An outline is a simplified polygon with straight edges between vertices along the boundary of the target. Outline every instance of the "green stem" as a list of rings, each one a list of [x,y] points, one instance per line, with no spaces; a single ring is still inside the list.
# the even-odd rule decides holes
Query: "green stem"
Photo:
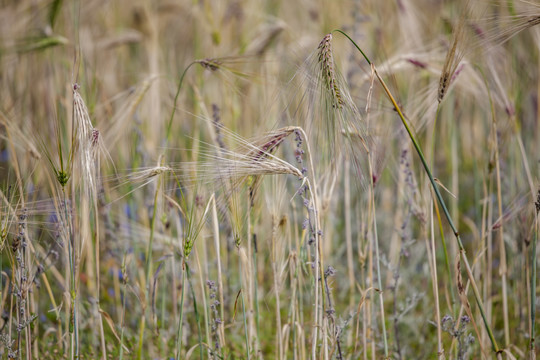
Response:
[[[531,288],[531,314],[530,345],[530,350],[532,355],[536,354],[535,353],[535,330],[536,322],[535,324],[536,306],[536,290],[537,268],[537,261],[536,256],[538,233],[538,211],[535,216],[535,229],[533,242],[532,247],[531,262],[532,260]],[[530,358],[534,359],[534,356]]]
[[[445,238],[444,231],[442,224],[442,221],[439,208],[436,202],[433,203],[435,208],[438,224],[438,226],[440,231],[441,241],[444,253],[446,270],[450,279],[451,284],[452,275],[449,257]],[[434,155],[435,133],[436,125],[440,115],[440,105],[437,106],[436,114],[433,127],[431,157],[432,155],[432,166],[433,168]],[[454,298],[455,300],[454,292],[454,288],[450,285],[450,293],[452,304],[454,304]]]
[[[197,305],[197,299],[192,284],[189,266],[188,266],[186,262],[186,270],[187,280],[192,298],[194,307],[194,313],[197,325],[198,334],[199,346],[200,355],[200,359],[203,359],[203,349],[202,332],[200,324],[200,320]]]
[[[373,215],[373,233],[375,249],[376,262],[377,282],[379,297],[379,302],[381,314],[381,320],[382,332],[384,348],[385,359],[389,358],[388,344],[385,320],[384,306],[382,278],[381,274],[380,265],[379,240],[378,238],[377,223],[375,200],[375,185],[373,180],[373,176],[372,157],[370,152],[368,155],[369,169],[371,182],[370,191],[370,199]]]
[[[259,339],[260,329],[259,324],[260,326],[259,319],[259,311],[258,294],[257,290],[258,286],[257,278],[258,280],[257,267],[257,246],[255,234],[253,234],[253,260],[254,282],[254,292],[253,297],[254,295],[255,309],[255,317],[256,331],[257,339]]]
[[[248,331],[246,314],[245,307],[244,293],[242,290],[241,292],[242,306],[244,322],[245,337],[246,345],[246,351],[247,359],[250,360],[250,351],[249,346]]]
[[[122,311],[121,326],[120,347],[119,360],[123,360],[124,348],[124,340],[125,320],[126,299],[127,288],[127,284],[125,283],[123,287],[124,287],[124,291],[122,303]],[[125,281],[125,279],[122,280]]]
[[[153,243],[155,230],[155,226],[157,214],[158,202],[157,204],[158,198],[159,190],[161,183],[161,176],[158,180],[158,182],[154,197],[154,203],[153,212],[151,222],[150,233],[150,237],[146,254],[147,254],[146,265],[146,285],[149,289],[149,281],[151,274]]]
[[[153,213],[151,221],[150,233],[150,237],[146,254],[146,274],[145,278],[146,284],[146,297],[144,301],[148,301],[150,294],[150,282],[152,259],[153,242],[154,238],[155,226],[157,214],[157,209],[158,205],[157,203],[159,191],[161,183],[161,177],[159,177],[158,182],[155,193],[154,200],[154,204]],[[139,337],[138,352],[137,359],[140,360],[142,356],[142,351],[144,336],[146,313],[146,304],[143,304],[143,309],[140,322],[139,328]]]
[[[400,108],[387,86],[372,63],[356,43],[344,32],[340,30],[333,30],[342,34],[351,41],[351,42],[363,56],[368,63],[373,66],[374,72],[384,90],[399,116],[412,142],[426,172],[428,176],[438,201],[455,236],[460,252],[461,257],[463,262],[474,293],[475,299],[479,309],[494,352],[499,353],[500,351],[486,317],[480,294],[472,273],[461,238],[443,199],[426,160],[422,150]]]
[[[183,316],[184,298],[186,283],[185,285],[186,273],[187,269],[185,268],[186,266],[185,262],[183,262],[182,267],[182,281],[180,309],[180,316],[178,324],[177,336],[176,343],[176,360],[180,360],[181,359],[182,335]]]
[[[74,239],[70,220],[68,217],[66,192],[64,187],[62,187],[64,211],[65,220],[68,227],[68,254],[70,270],[70,293],[72,310],[69,328],[73,338],[72,358],[78,359],[79,357],[78,321],[78,314],[77,299],[76,284],[75,253],[75,249],[73,241]]]
[[[185,76],[189,68],[197,62],[192,62],[186,67],[181,76],[178,85],[173,104],[173,108],[171,114],[167,127],[166,138],[166,146],[169,142],[171,137],[171,129],[176,109],[176,106],[177,102],[183,82]]]

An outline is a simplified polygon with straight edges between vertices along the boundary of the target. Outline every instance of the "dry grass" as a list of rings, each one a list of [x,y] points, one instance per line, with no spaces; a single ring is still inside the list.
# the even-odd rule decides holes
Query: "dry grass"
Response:
[[[3,3],[0,15],[0,358],[33,359],[434,359],[535,359],[538,351],[538,249],[537,245],[540,174],[540,77],[540,7],[532,1],[321,1],[317,2],[253,1],[88,1],[23,1]],[[421,147],[446,205],[439,203],[410,138]],[[369,63],[336,28],[346,31],[374,64]],[[398,115],[410,126],[408,136]],[[455,234],[446,216],[455,223]]]

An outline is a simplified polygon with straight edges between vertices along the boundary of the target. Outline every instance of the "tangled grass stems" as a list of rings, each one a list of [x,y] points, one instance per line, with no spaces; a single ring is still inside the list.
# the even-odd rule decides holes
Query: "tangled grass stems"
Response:
[[[302,128],[290,126],[272,131],[252,141],[244,140],[236,134],[230,133],[236,141],[240,142],[240,147],[233,151],[222,147],[202,153],[208,164],[194,163],[183,163],[172,167],[167,166],[163,167],[167,170],[177,168],[173,172],[179,189],[184,188],[180,182],[181,174],[179,178],[175,173],[190,174],[195,173],[196,179],[188,179],[195,183],[201,180],[223,185],[226,195],[231,199],[229,206],[232,214],[237,213],[235,195],[243,185],[248,185],[250,189],[250,204],[252,202],[262,177],[268,175],[289,174],[301,179],[309,192],[315,209],[319,208],[316,191],[307,175],[307,170],[301,170],[278,157],[274,154],[283,141],[293,133],[301,133],[307,140],[307,136]],[[314,312],[315,322],[313,337],[313,348],[315,352],[318,341],[317,331],[325,320],[318,315],[319,311],[323,313],[325,306],[325,291],[322,287],[322,311],[319,308],[319,281],[314,280],[316,296]],[[316,231],[317,247],[315,262],[321,275],[320,279],[324,278],[322,261],[321,236],[320,231]],[[176,357],[180,356],[181,350],[184,295],[181,295],[180,321],[178,327],[176,350]],[[192,246],[193,240],[196,235],[185,234],[184,258],[186,259]],[[241,254],[240,242],[243,237],[241,229],[236,229],[234,237]],[[319,210],[314,210],[315,229],[320,229]],[[209,210],[210,203],[215,201],[213,195],[206,206],[205,215]],[[246,342],[250,347],[251,337],[251,330],[247,334]],[[181,211],[187,219],[187,229],[191,222],[185,211]],[[240,261],[240,267],[247,266],[248,261]],[[313,161],[310,153],[310,165],[313,170]],[[200,230],[200,226],[196,226],[195,234]],[[181,192],[182,202],[185,202],[182,190]],[[241,223],[238,218],[232,223]],[[308,154],[310,151],[309,144],[307,144]],[[245,295],[242,300],[245,307]],[[210,144],[211,149],[216,147]],[[151,170],[148,174],[154,174]],[[183,274],[187,271],[183,268]],[[242,293],[247,290],[243,288]]]
[[[210,210],[210,206],[214,201],[213,194],[208,201],[204,211],[200,218],[196,222],[195,215],[195,203],[189,208],[179,179],[174,173],[176,182],[180,191],[180,204],[169,198],[169,199],[180,211],[184,217],[185,223],[183,230],[183,237],[181,275],[182,280],[181,285],[180,315],[177,328],[176,349],[176,359],[181,359],[182,341],[182,334],[184,310],[184,302],[186,286],[190,286],[196,312],[199,335],[199,340],[201,345],[200,325],[198,319],[198,314],[196,308],[196,300],[190,280],[190,273],[189,266],[187,262],[191,253],[195,241],[198,237]],[[201,358],[203,349],[200,344]]]
[[[86,178],[77,122],[72,120],[72,87],[67,81],[72,46],[42,47],[1,57],[3,94],[0,106],[0,184],[12,184],[13,192],[1,187],[13,209],[0,206],[0,233],[4,237],[0,305],[0,357],[14,356],[38,358],[71,357],[69,240],[75,244],[80,357],[102,358],[97,311],[104,317],[106,357],[136,358],[142,303],[148,302],[142,358],[175,357],[182,283],[181,262],[190,242],[186,225],[195,198],[194,223],[198,222],[210,197],[210,210],[187,260],[180,355],[185,358],[220,358],[266,358],[312,359],[312,343],[318,358],[341,358],[384,358],[380,300],[382,287],[389,358],[434,358],[440,341],[430,274],[437,273],[441,317],[447,311],[461,327],[459,313],[475,315],[465,330],[476,339],[468,346],[450,333],[441,333],[446,358],[495,358],[471,291],[468,296],[472,309],[456,295],[454,266],[446,270],[443,261],[459,254],[455,240],[450,240],[445,258],[438,238],[452,236],[437,199],[433,201],[433,231],[428,223],[430,183],[419,160],[410,164],[413,147],[375,75],[347,40],[335,33],[320,46],[313,29],[338,23],[366,40],[365,54],[378,54],[377,73],[387,83],[419,143],[441,193],[463,241],[496,340],[505,347],[499,237],[502,228],[507,259],[507,294],[511,350],[516,358],[530,358],[531,314],[539,293],[531,294],[533,215],[525,209],[524,193],[536,196],[538,137],[538,74],[536,70],[538,25],[505,42],[492,36],[512,29],[534,11],[534,1],[483,0],[488,18],[468,16],[459,50],[466,51],[441,103],[437,102],[440,73],[465,1],[355,2],[356,15],[351,19],[347,4],[267,2],[234,1],[218,5],[184,0],[157,4],[121,2],[88,2],[81,6],[80,28],[71,7],[58,0],[36,7],[26,0],[0,10],[2,50],[34,33],[81,36],[80,77],[87,84],[79,90],[99,140],[108,145],[119,173],[96,156],[97,213],[82,181]],[[283,36],[272,41],[258,61],[236,69],[256,71],[262,76],[240,79],[226,68],[232,61],[215,55],[260,54],[251,48],[263,25],[276,21],[285,24]],[[11,246],[17,244],[18,216],[24,212],[28,249],[23,265],[37,280],[25,300],[15,295],[22,272]],[[305,142],[299,147],[294,130],[268,155],[260,148],[280,139],[265,132],[291,125],[303,127],[313,152],[314,176]],[[145,269],[157,178],[162,181],[153,236],[151,298],[145,299]],[[23,329],[18,347],[16,326],[24,323],[19,308],[38,316],[29,326],[30,342]],[[179,76],[192,59],[201,59],[186,72],[175,107],[174,119],[168,127]],[[490,108],[481,72],[485,71],[497,117],[497,129],[491,125]],[[502,218],[498,206],[494,135],[498,139]],[[334,265],[339,276],[321,279],[316,251],[322,253],[325,270]],[[236,320],[231,320],[234,296],[243,289],[245,318],[238,298]],[[45,11],[57,6],[57,21],[48,28]],[[429,268],[424,239],[428,238],[431,265],[435,248],[437,272]],[[309,184],[277,159],[290,163],[309,180]],[[56,264],[48,251],[60,247],[62,256]],[[63,170],[57,153],[56,132],[62,144]],[[235,135],[254,135],[246,140],[260,150],[244,145]],[[444,183],[457,197],[452,201],[440,187]],[[400,272],[395,291],[391,288],[393,270]],[[216,280],[213,299],[205,280]],[[356,333],[346,325],[352,317],[359,325]],[[378,284],[376,262],[381,262],[382,286]],[[375,247],[374,218],[376,222],[380,260]],[[373,172],[370,180],[367,155],[371,154]],[[184,212],[179,187],[189,204]],[[66,199],[64,203],[59,178],[65,183]],[[153,165],[161,152],[167,161]],[[349,166],[349,177],[342,177],[342,168]],[[349,95],[359,113],[348,106]],[[305,149],[303,162],[294,159]],[[373,179],[375,200],[370,199]],[[51,271],[41,275],[41,265]],[[203,124],[194,117],[210,119]]]
[[[74,162],[78,165],[83,173],[81,177],[82,192],[86,194],[92,193],[90,183],[96,178],[92,170],[94,165],[90,156],[90,146],[92,142],[91,123],[84,102],[78,93],[79,85],[73,84],[73,111],[72,116],[73,130],[67,163],[64,163],[63,144],[60,130],[57,124],[57,144],[59,165],[53,160],[43,141],[41,145],[51,169],[55,175],[56,179],[61,191],[60,204],[55,203],[57,211],[63,225],[68,227],[61,232],[67,245],[68,269],[69,274],[66,278],[66,288],[69,294],[69,316],[66,320],[70,335],[70,341],[71,359],[78,359],[80,355],[79,326],[79,309],[78,284],[77,277],[78,273],[80,244],[76,239],[74,231],[73,216],[68,210],[68,199],[67,188],[68,182],[72,177]],[[80,155],[75,159],[75,154]]]
[[[451,217],[436,183],[420,146],[399,106],[395,100],[383,79],[380,76],[375,67],[374,69],[378,80],[398,114],[412,142],[426,172],[428,176],[437,199],[442,208],[446,218],[453,232],[460,251],[460,256],[465,266],[468,278],[472,287],[476,302],[481,313],[486,330],[490,339],[493,351],[496,353],[497,357],[501,357],[501,351],[494,337],[493,332],[487,320],[480,293],[476,284],[471,268],[469,264],[461,238],[457,229]],[[369,65],[373,65],[371,61],[354,41],[344,32],[340,30],[334,30],[344,35],[352,43],[362,55]]]
[[[105,336],[103,325],[102,312],[99,307],[100,293],[100,278],[99,274],[100,264],[100,249],[99,238],[92,235],[92,225],[94,228],[95,234],[99,234],[99,224],[97,191],[99,178],[99,159],[100,151],[105,152],[110,157],[102,142],[99,130],[93,127],[87,107],[83,99],[79,93],[79,84],[73,84],[73,115],[76,126],[76,140],[75,146],[77,166],[80,172],[80,177],[79,186],[82,187],[81,196],[81,226],[83,234],[80,247],[82,252],[86,241],[89,245],[89,257],[93,259],[95,269],[94,290],[97,301],[96,306],[100,338],[101,352],[104,358],[107,356]],[[93,212],[93,225],[91,218]],[[93,237],[96,241],[91,241]]]
[[[325,314],[326,304],[325,298],[326,296],[324,286],[321,287],[322,295],[319,299],[319,282],[317,278],[324,279],[324,265],[322,255],[322,242],[320,220],[320,207],[313,159],[307,135],[301,127],[291,126],[275,130],[251,142],[243,140],[236,134],[236,139],[241,142],[240,150],[234,151],[219,148],[218,155],[208,155],[212,159],[217,160],[219,167],[212,166],[210,176],[228,185],[226,190],[229,194],[237,191],[240,185],[248,182],[252,190],[260,182],[260,176],[282,174],[289,174],[301,179],[303,183],[300,187],[306,186],[312,199],[314,209],[315,242],[316,240],[315,263],[318,267],[319,274],[315,279],[315,287],[314,324],[312,338],[312,356],[316,356],[316,352],[318,341],[318,329],[322,327],[319,312]],[[300,133],[306,141],[306,147],[309,158],[311,177],[292,165],[273,154],[284,139],[296,132]],[[322,310],[319,310],[319,301],[322,301]]]

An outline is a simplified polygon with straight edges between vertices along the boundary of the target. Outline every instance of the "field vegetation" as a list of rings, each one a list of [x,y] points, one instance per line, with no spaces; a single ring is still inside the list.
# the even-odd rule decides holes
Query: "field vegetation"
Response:
[[[538,352],[538,217],[540,207],[540,5],[533,0],[444,1],[440,0],[296,0],[217,0],[103,1],[20,0],[0,2],[0,25],[0,359],[535,359]]]

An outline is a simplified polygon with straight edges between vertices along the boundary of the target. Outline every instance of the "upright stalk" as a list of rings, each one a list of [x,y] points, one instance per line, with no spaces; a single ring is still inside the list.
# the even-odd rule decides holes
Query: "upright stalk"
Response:
[[[67,199],[65,187],[62,187],[63,200],[65,221],[66,221],[68,228],[68,252],[70,272],[70,295],[71,307],[69,329],[71,336],[72,350],[71,355],[72,359],[79,359],[78,316],[78,305],[76,286],[75,249],[74,239],[71,222],[68,216],[67,205]]]
[[[315,219],[315,234],[316,244],[315,259],[316,267],[318,264],[320,280],[324,282],[324,270],[322,249],[322,245],[321,243],[322,237],[319,231],[321,228],[320,224],[319,201],[317,193],[317,187],[315,171],[312,154],[307,135],[301,127],[295,128],[301,133],[306,142],[306,148],[309,155],[309,163],[312,183],[307,176],[304,180],[311,195],[314,209]],[[315,316],[312,343],[312,358],[316,360],[316,349],[317,345],[318,329],[320,325],[319,314],[319,281],[315,275],[315,297],[314,314]],[[326,308],[325,299],[325,287],[321,285],[322,293],[322,315],[323,317]]]
[[[497,123],[495,114],[495,110],[489,86],[487,86],[487,81],[485,80],[490,106],[493,130],[492,129],[494,147],[496,179],[497,191],[498,214],[500,221],[500,226],[498,231],[500,259],[499,273],[501,277],[502,287],[503,317],[505,347],[509,346],[510,342],[510,335],[508,313],[507,281],[507,270],[506,253],[504,241],[502,199],[502,191],[500,170],[499,151],[497,129]]]
[[[154,241],[155,225],[156,221],[158,204],[157,203],[161,181],[161,177],[159,177],[154,197],[154,202],[153,213],[151,221],[150,234],[146,256],[145,277],[146,285],[146,296],[143,302],[143,308],[140,321],[139,330],[139,339],[137,359],[140,360],[142,357],[142,350],[144,338],[145,325],[146,321],[146,312],[147,302],[150,296],[150,281],[152,261],[153,239]]]
[[[373,179],[372,158],[370,152],[368,155],[370,177],[371,181],[370,190],[370,197],[371,209],[373,216],[373,231],[375,254],[375,258],[377,277],[377,282],[379,298],[379,302],[381,315],[381,322],[384,350],[385,359],[389,358],[388,343],[386,329],[384,309],[383,288],[381,276],[380,265],[379,243],[378,238],[377,223],[375,201],[375,192]]]
[[[218,280],[217,285],[218,283],[219,301],[220,301],[219,308],[221,320],[222,320],[218,326],[219,337],[220,345],[220,350],[225,346],[224,327],[224,309],[223,286],[223,281],[221,263],[220,249],[219,234],[219,223],[216,203],[214,194],[212,196],[212,213],[213,233],[214,243],[216,254],[217,260]]]
[[[531,304],[530,317],[531,321],[530,336],[530,360],[536,360],[535,337],[535,329],[536,325],[535,321],[536,309],[536,291],[537,269],[537,260],[536,256],[538,233],[539,223],[538,214],[540,210],[540,190],[538,194],[538,199],[536,203],[535,226],[532,248],[531,260],[532,264],[531,283]]]
[[[177,331],[176,348],[176,355],[175,360],[181,360],[182,336],[183,314],[184,300],[185,296],[186,278],[186,271],[187,271],[185,262],[183,259],[181,268],[182,274],[181,295],[180,310],[180,314]]]

